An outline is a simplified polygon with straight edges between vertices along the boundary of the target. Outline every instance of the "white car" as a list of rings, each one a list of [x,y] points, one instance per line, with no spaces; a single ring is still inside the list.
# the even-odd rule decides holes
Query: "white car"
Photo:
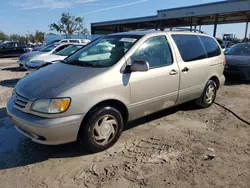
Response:
[[[64,59],[68,56],[70,55],[79,49],[85,46],[85,45],[80,43],[78,44],[72,44],[60,51],[54,54],[50,54],[41,56],[37,56],[29,61],[25,63],[24,68],[27,70],[31,71],[36,70],[42,67],[46,66],[50,64],[52,64]]]
[[[19,66],[22,67],[24,66],[26,62],[30,61],[32,59],[40,57],[49,55],[54,54],[62,50],[70,45],[72,45],[72,43],[67,43],[63,44],[53,44],[46,46],[38,51],[34,51],[26,53],[20,56],[18,62],[19,62]]]
[[[85,45],[86,45],[91,42],[90,40],[86,39],[64,39],[58,42],[59,44],[66,43],[81,43]]]

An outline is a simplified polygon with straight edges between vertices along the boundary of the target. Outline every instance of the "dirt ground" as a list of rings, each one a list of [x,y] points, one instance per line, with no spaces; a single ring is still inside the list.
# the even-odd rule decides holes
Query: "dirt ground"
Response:
[[[0,61],[0,184],[0,188],[27,187],[43,188],[72,187],[92,188],[96,187],[111,188],[137,188],[141,187],[160,188],[174,187],[181,188],[205,188],[230,187],[250,188],[250,125],[241,121],[230,112],[215,104],[207,109],[199,109],[191,103],[186,104],[145,117],[128,124],[117,144],[107,151],[95,154],[86,154],[78,143],[56,146],[46,146],[34,143],[17,132],[6,115],[6,103],[11,94],[14,84],[27,73],[17,68],[16,60],[5,59]],[[216,102],[226,107],[245,120],[250,122],[250,83],[242,82],[228,83],[219,90]]]

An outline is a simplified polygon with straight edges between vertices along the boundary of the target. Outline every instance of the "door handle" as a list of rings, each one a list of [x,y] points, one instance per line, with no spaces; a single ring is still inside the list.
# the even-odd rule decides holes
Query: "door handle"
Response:
[[[188,72],[189,70],[189,68],[185,67],[182,69],[182,72]]]
[[[173,69],[174,70],[171,70],[169,74],[171,75],[175,75],[179,73],[177,71]]]

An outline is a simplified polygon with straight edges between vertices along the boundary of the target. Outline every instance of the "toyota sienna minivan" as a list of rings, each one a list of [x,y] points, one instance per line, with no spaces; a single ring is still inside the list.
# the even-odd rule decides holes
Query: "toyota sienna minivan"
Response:
[[[9,100],[7,106],[8,115],[13,120],[17,130],[34,141],[43,144],[54,145],[72,142],[79,140],[85,148],[93,152],[99,152],[112,146],[119,138],[126,123],[137,118],[189,101],[194,100],[200,106],[204,108],[211,106],[215,99],[217,90],[224,84],[225,80],[223,73],[225,58],[220,46],[214,38],[205,34],[179,31],[133,31],[108,35],[98,39],[58,63],[43,68],[21,79],[14,88],[12,96]]]

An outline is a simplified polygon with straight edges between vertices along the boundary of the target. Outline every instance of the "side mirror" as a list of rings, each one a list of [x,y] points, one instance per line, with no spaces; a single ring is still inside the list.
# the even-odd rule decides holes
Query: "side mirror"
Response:
[[[149,63],[146,61],[140,60],[137,60],[133,61],[131,66],[130,67],[131,72],[145,72],[149,70]]]

